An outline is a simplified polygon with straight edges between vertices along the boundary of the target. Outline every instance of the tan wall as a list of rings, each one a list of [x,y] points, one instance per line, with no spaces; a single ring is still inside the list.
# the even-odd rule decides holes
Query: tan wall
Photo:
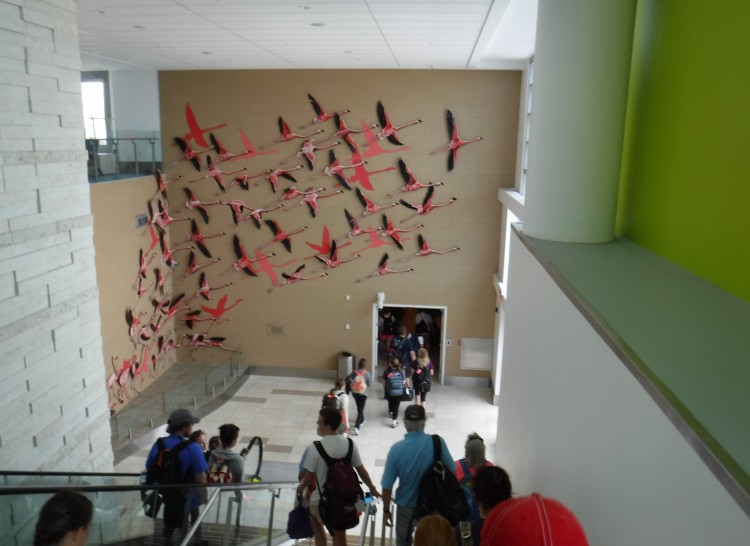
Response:
[[[140,363],[145,348],[152,352],[156,344],[134,345],[129,336],[124,312],[129,306],[136,314],[142,312],[141,320],[145,323],[152,317],[154,309],[150,301],[154,295],[152,286],[138,299],[134,287],[139,261],[139,249],[148,250],[151,240],[145,228],[135,228],[135,216],[147,212],[146,202],[153,196],[156,186],[153,176],[144,177],[91,185],[91,200],[94,219],[94,242],[96,250],[97,283],[99,287],[105,376],[109,377],[113,373],[112,356],[119,357],[115,364],[118,370],[122,368],[126,359],[130,360],[135,356]],[[119,386],[109,390],[109,399],[117,411],[172,364],[175,355],[165,354],[157,362],[155,369],[150,368],[136,378],[128,378],[126,387],[121,394],[125,400],[124,405],[114,394],[120,394]],[[153,251],[145,285],[151,284],[154,279],[153,269],[160,266],[161,255],[158,246]],[[171,293],[171,286],[167,283],[164,290]],[[168,325],[161,333],[166,334],[171,330]]]
[[[455,196],[458,202],[405,225],[424,222],[425,228],[409,233],[403,253],[393,246],[365,250],[361,258],[330,271],[329,277],[281,287],[268,293],[273,284],[265,273],[254,279],[237,272],[221,275],[234,261],[231,238],[235,232],[250,251],[269,240],[272,232],[264,225],[259,231],[250,221],[234,227],[228,207],[213,207],[209,225],[198,222],[204,234],[227,232],[226,237],[208,241],[209,250],[223,261],[206,269],[211,286],[233,281],[233,286],[213,293],[211,302],[192,300],[193,309],[202,304],[213,306],[223,294],[245,301],[224,316],[230,320],[214,326],[210,334],[225,337],[225,345],[241,349],[247,363],[268,366],[333,369],[338,352],[345,349],[359,356],[370,356],[372,307],[377,292],[386,292],[386,303],[448,306],[448,329],[455,343],[445,353],[448,375],[478,375],[459,370],[461,337],[492,338],[496,297],[491,284],[498,260],[501,209],[497,199],[497,187],[513,185],[520,82],[519,72],[385,71],[295,71],[162,72],[159,77],[165,165],[180,158],[172,138],[188,133],[184,106],[189,102],[201,127],[228,125],[213,132],[230,151],[241,151],[240,127],[258,148],[278,136],[276,120],[280,114],[295,130],[314,116],[305,94],[312,93],[329,110],[351,109],[344,119],[351,128],[361,128],[360,122],[376,123],[376,102],[381,99],[395,125],[420,117],[424,122],[398,133],[406,146],[397,152],[369,158],[368,171],[396,167],[401,156],[420,181],[444,181],[446,186],[437,188],[434,199],[437,204]],[[314,259],[304,259],[314,253],[304,242],[320,243],[325,225],[336,238],[348,231],[343,208],[359,214],[362,209],[353,191],[320,202],[319,216],[314,220],[304,206],[268,214],[289,231],[306,224],[310,229],[293,238],[291,255],[277,243],[269,249],[277,254],[271,263],[290,263],[278,271],[291,272],[304,262],[308,276],[323,266]],[[246,192],[236,186],[220,197],[213,179],[184,183],[200,176],[186,160],[166,169],[168,176],[182,175],[182,180],[170,186],[170,209],[174,217],[186,217],[188,211],[178,212],[185,200],[181,186],[189,186],[204,200],[235,198],[257,208],[277,200],[266,181]],[[245,166],[251,175],[275,167],[298,152],[301,140],[273,145],[274,153],[220,164],[225,171]],[[461,149],[455,171],[447,172],[447,152],[429,156],[429,152],[448,142],[444,109],[453,110],[463,139],[480,135],[485,139]],[[397,170],[371,176],[374,191],[366,193],[379,205],[393,200],[385,196],[403,185]],[[314,185],[338,188],[330,177],[312,178],[328,164],[327,151],[319,152],[316,171],[296,170],[300,190]],[[421,232],[436,250],[457,245],[461,252],[396,262],[417,251],[416,234]],[[415,272],[356,281],[374,271],[385,249],[390,253],[392,267],[413,267]],[[200,349],[191,355],[199,361],[217,361],[227,356],[221,351]],[[188,234],[188,222],[174,223],[170,238],[178,245]],[[176,292],[194,293],[198,286],[197,274],[174,287]],[[345,258],[367,245],[364,235],[339,252]],[[410,213],[401,205],[385,212],[396,222]],[[136,259],[129,255],[124,282],[130,287]],[[345,144],[334,148],[340,162],[349,162],[351,155]],[[364,218],[362,226],[380,225],[380,214]],[[421,201],[425,189],[404,195],[407,201]],[[175,278],[182,276],[187,255],[181,252]],[[353,136],[362,151],[366,151],[364,135]],[[325,122],[326,136],[333,132],[333,121]],[[203,331],[208,323],[200,323],[195,331]],[[292,183],[281,181],[280,192]],[[382,148],[395,148],[386,141]]]

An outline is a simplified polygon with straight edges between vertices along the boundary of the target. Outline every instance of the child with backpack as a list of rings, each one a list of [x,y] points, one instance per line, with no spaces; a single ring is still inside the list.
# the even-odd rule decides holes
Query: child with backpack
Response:
[[[348,431],[348,407],[349,397],[345,389],[345,378],[338,378],[336,381],[335,387],[328,392],[323,398],[321,408],[330,408],[335,409],[341,413],[341,424],[338,433],[341,434],[346,434]]]
[[[353,371],[347,378],[347,389],[351,394],[355,401],[357,409],[357,415],[352,433],[354,435],[359,435],[359,429],[365,421],[364,414],[364,409],[367,399],[368,392],[371,381],[371,374],[366,368],[366,359],[363,358],[359,360],[357,370]]]
[[[333,536],[333,546],[346,546],[346,530],[359,525],[359,512],[356,506],[363,496],[360,480],[368,487],[372,496],[381,497],[362,462],[357,447],[351,439],[338,434],[341,417],[339,412],[331,408],[322,408],[319,413],[317,422],[318,430],[321,440],[313,442],[306,450],[304,458],[304,471],[298,487],[298,494],[303,494],[312,483],[318,483],[310,499],[309,511],[311,515],[316,546],[326,545],[325,528]]]
[[[389,364],[383,376],[385,396],[388,402],[389,414],[392,420],[391,427],[395,429],[398,425],[398,419],[399,407],[404,389],[406,378],[401,368],[401,364],[398,358],[393,357],[389,360]]]
[[[412,380],[415,396],[415,404],[425,406],[427,394],[431,389],[431,377],[434,373],[434,365],[431,361],[426,349],[420,348],[417,353],[417,358],[412,365]]]
[[[483,439],[476,433],[469,434],[465,443],[465,457],[459,460],[455,461],[456,469],[456,476],[460,484],[466,495],[470,510],[469,521],[474,521],[479,518],[479,509],[475,502],[473,494],[473,476],[477,469],[486,466],[490,467],[494,465],[486,460],[485,453],[486,451]]]
[[[219,427],[219,435],[221,446],[209,452],[207,480],[208,483],[238,483],[242,482],[244,473],[244,459],[247,455],[247,450],[243,449],[239,454],[232,449],[237,444],[240,428],[233,424],[224,424]],[[237,491],[237,497],[241,498],[241,492]]]

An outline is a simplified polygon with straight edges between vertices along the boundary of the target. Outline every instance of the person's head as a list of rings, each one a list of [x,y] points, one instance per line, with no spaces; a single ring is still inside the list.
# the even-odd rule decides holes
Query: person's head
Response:
[[[398,331],[398,335],[402,337],[406,337],[407,335],[407,329],[406,327],[402,325],[403,326],[399,326]]]
[[[195,430],[190,434],[189,439],[199,444],[203,452],[207,451],[209,449],[207,436],[203,430]]]
[[[337,434],[338,429],[341,425],[342,419],[340,412],[333,408],[322,408],[319,412],[319,416],[317,421],[318,429],[318,433],[324,436],[326,435]]]
[[[89,499],[80,493],[71,491],[60,491],[55,494],[43,505],[36,525],[33,546],[59,546],[71,544],[82,545],[86,542],[90,529],[93,516],[93,505]]]
[[[221,442],[222,448],[229,448],[233,447],[236,443],[238,438],[240,429],[236,425],[232,424],[224,424],[219,427],[219,435]]]
[[[209,439],[208,446],[208,450],[210,451],[220,447],[221,445],[221,441],[219,436],[213,436]]]
[[[361,370],[365,369],[366,367],[367,362],[365,358],[361,358],[358,362],[358,369]]]
[[[420,365],[425,366],[429,361],[429,357],[428,353],[426,349],[422,347],[418,349],[417,354],[417,358],[420,364]]]
[[[465,445],[465,454],[464,456],[469,466],[475,469],[486,464],[486,454],[485,445],[482,438],[476,433],[472,433],[468,435]]]
[[[413,542],[414,546],[456,546],[456,540],[454,531],[447,519],[440,515],[430,515],[421,519],[416,526]]]
[[[512,498],[512,488],[509,476],[503,468],[496,466],[482,466],[477,469],[473,475],[472,480],[472,487],[474,496],[482,514],[487,514],[499,503]]]
[[[401,364],[398,358],[396,357],[391,357],[389,361],[389,367],[390,367],[397,370],[401,369]]]
[[[336,390],[343,390],[345,385],[345,379],[341,377],[338,377],[335,384],[336,388]]]
[[[424,407],[419,405],[409,405],[404,412],[404,425],[407,432],[420,431],[424,431],[426,420],[426,413]]]
[[[197,417],[193,416],[187,409],[177,409],[170,414],[167,423],[167,433],[170,434],[182,433],[183,435],[188,436],[192,433],[192,426],[201,420]]]
[[[519,546],[540,546],[544,544],[563,544],[567,546],[589,546],[583,528],[573,513],[557,500],[546,498],[538,493],[532,495],[508,500],[496,505],[487,516],[481,532],[481,542],[483,546],[498,546],[508,544]]]

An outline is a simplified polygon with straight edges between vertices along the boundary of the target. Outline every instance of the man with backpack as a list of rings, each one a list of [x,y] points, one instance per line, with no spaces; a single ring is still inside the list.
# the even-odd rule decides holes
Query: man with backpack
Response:
[[[302,495],[313,482],[318,484],[310,497],[309,511],[312,517],[315,546],[325,546],[327,542],[325,528],[329,531],[333,538],[333,546],[346,546],[346,530],[355,527],[359,522],[358,502],[363,498],[360,479],[367,485],[371,494],[376,497],[380,495],[362,462],[358,449],[352,440],[338,433],[341,417],[339,412],[330,408],[324,408],[320,410],[317,422],[318,434],[322,437],[320,441],[316,441],[307,448],[304,458],[304,471],[297,491]]]
[[[418,516],[417,512],[421,501],[420,494],[421,483],[435,465],[435,443],[439,447],[440,455],[438,461],[452,477],[456,487],[456,491],[460,492],[455,475],[455,464],[444,440],[435,434],[436,441],[431,436],[424,433],[426,414],[423,406],[411,405],[404,411],[404,425],[407,432],[404,439],[394,444],[388,453],[381,483],[383,490],[383,509],[386,525],[392,526],[394,522],[391,511],[391,502],[394,483],[398,480],[398,488],[396,492],[395,503],[398,507],[396,523],[396,546],[411,546],[413,530]],[[443,491],[432,492],[434,497],[446,497]]]
[[[194,425],[200,420],[185,409],[177,409],[169,416],[166,432],[170,435],[156,440],[146,460],[147,482],[163,485],[199,483],[206,483],[206,473],[208,469],[205,457],[198,443],[187,440]],[[207,492],[205,488],[194,488],[187,491],[176,489],[163,490],[164,516],[163,536],[165,546],[171,546],[174,529],[182,529],[188,513],[197,518],[198,506],[205,503]],[[199,529],[195,536],[198,544],[202,543]]]

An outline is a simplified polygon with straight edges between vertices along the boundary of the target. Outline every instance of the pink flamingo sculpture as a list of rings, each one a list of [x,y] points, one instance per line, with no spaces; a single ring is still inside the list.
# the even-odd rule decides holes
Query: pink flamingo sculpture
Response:
[[[391,203],[387,205],[381,206],[377,205],[364,195],[360,188],[355,188],[356,195],[361,203],[365,208],[362,215],[356,219],[360,219],[366,215],[373,214],[394,206],[398,206],[398,202]]]
[[[346,208],[344,210],[345,216],[350,227],[350,231],[343,237],[336,239],[337,241],[342,240],[345,238],[354,238],[366,233],[376,233],[384,228],[380,227],[374,228],[368,228],[364,229],[360,227],[357,221]]]
[[[258,247],[258,250],[261,250],[276,242],[281,242],[288,252],[291,253],[291,242],[290,237],[307,229],[306,225],[294,231],[288,232],[283,231],[276,221],[266,219],[268,220],[264,220],[265,224],[270,228],[274,235],[272,240]]]
[[[184,207],[190,210],[197,210],[207,225],[209,222],[209,217],[207,207],[213,205],[219,205],[223,203],[217,200],[213,201],[201,201],[192,190],[186,187],[182,187],[183,190],[187,197],[187,200]]]
[[[430,153],[432,155],[448,150],[450,153],[448,159],[448,170],[451,171],[454,169],[457,158],[458,150],[465,145],[478,141],[483,140],[481,136],[474,137],[473,139],[467,140],[463,140],[459,137],[457,124],[450,110],[446,110],[446,117],[450,142],[446,145]]]
[[[412,258],[418,257],[422,257],[427,256],[433,254],[444,254],[456,251],[460,251],[460,247],[453,247],[443,250],[436,250],[430,247],[427,242],[425,238],[419,233],[417,240],[419,250],[414,254],[400,261],[405,261]]]
[[[334,114],[330,114],[325,111],[320,102],[315,99],[309,92],[308,95],[308,99],[316,114],[316,115],[311,122],[307,124],[302,126],[301,128],[306,128],[313,125],[323,123],[328,120],[334,118]],[[340,116],[350,112],[350,110],[346,109],[336,113]]]
[[[283,207],[283,203],[276,203],[276,204],[263,208],[249,208],[250,213],[244,217],[244,220],[252,219],[255,225],[260,230],[262,217],[265,213],[270,212],[279,208]]]
[[[194,150],[186,143],[186,141],[178,137],[174,137],[175,142],[181,150],[182,154],[179,159],[178,159],[167,166],[172,166],[184,160],[189,160],[198,172],[202,169],[198,157],[202,153],[210,152],[211,148],[209,148]]]
[[[208,262],[203,264],[199,264],[196,260],[195,253],[191,250],[189,257],[187,271],[182,275],[181,280],[187,277],[187,275],[191,275],[202,269],[220,261],[220,258],[214,258]]]
[[[204,235],[201,233],[195,220],[191,220],[191,233],[186,240],[186,242],[194,243],[205,257],[212,258],[212,255],[206,246],[204,241],[207,239],[225,236],[226,234],[223,232],[211,235]]]
[[[332,269],[337,267],[342,264],[353,260],[361,257],[361,254],[356,254],[346,259],[342,259],[338,257],[336,242],[334,240],[331,245],[331,249],[328,257],[324,257],[316,255],[314,258],[323,263],[326,269]]]
[[[266,258],[275,256],[275,253],[269,253],[259,257],[253,258],[249,258],[236,233],[233,237],[233,246],[237,260],[233,265],[221,274],[224,275],[232,271],[243,271],[249,276],[257,277],[257,273],[252,266],[253,262]]]
[[[155,175],[155,180],[157,185],[157,189],[156,193],[152,197],[152,199],[160,193],[165,202],[167,199],[167,188],[169,184],[174,182],[180,179],[181,175],[175,176],[177,177],[171,179],[167,179],[163,173],[157,168]]]
[[[423,224],[416,225],[409,228],[396,228],[384,213],[382,216],[383,232],[382,236],[390,237],[399,249],[403,251],[403,246],[399,234],[407,232],[424,227]]]
[[[319,129],[307,134],[298,134],[293,132],[280,115],[277,119],[280,136],[269,144],[260,148],[264,149],[274,144],[286,142],[296,139],[306,139],[316,134],[324,132],[324,129]]]
[[[406,165],[403,159],[399,159],[399,168],[405,183],[404,186],[395,192],[388,194],[388,196],[395,196],[404,193],[409,192],[428,187],[432,187],[444,185],[444,182],[427,183],[423,183],[417,180],[410,169]]]
[[[434,204],[432,202],[434,187],[429,187],[422,204],[417,204],[405,201],[403,199],[399,202],[406,207],[417,211],[401,220],[401,223],[405,223],[416,215],[426,215],[435,209],[453,204],[457,200],[454,196],[444,203]]]
[[[389,118],[381,101],[378,101],[377,108],[377,114],[381,129],[381,131],[377,133],[377,137],[380,141],[386,139],[393,144],[401,147],[403,144],[396,135],[396,132],[406,127],[414,125],[423,122],[420,118],[399,126],[395,126],[391,123]]]
[[[414,271],[413,268],[401,269],[390,269],[388,265],[388,261],[389,257],[387,252],[382,257],[380,261],[376,270],[372,273],[366,277],[357,280],[358,283],[366,280],[373,277],[382,276],[393,273],[405,273]]]

